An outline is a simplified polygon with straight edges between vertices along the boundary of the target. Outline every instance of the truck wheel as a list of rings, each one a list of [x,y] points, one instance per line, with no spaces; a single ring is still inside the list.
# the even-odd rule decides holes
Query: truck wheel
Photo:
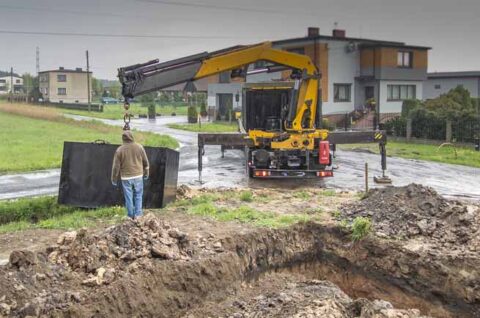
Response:
[[[253,178],[254,172],[253,173],[253,168],[248,167],[247,170],[248,168],[248,174],[249,178]]]

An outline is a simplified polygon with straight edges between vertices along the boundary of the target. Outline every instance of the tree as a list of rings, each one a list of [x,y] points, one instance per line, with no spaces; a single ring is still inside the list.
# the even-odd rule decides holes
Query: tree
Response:
[[[22,75],[23,81],[23,83],[24,91],[29,94],[33,91],[37,91],[39,86],[38,76],[34,76],[29,73],[25,73]]]
[[[462,117],[462,116],[471,114],[475,112],[475,108],[470,95],[469,91],[461,86],[457,86],[456,88],[449,91],[448,93],[440,95],[439,97],[426,101],[425,104],[426,109],[430,110],[443,119],[452,120]]]
[[[113,81],[108,87],[104,88],[107,89],[111,97],[116,98],[116,99],[120,98],[121,92],[121,85],[118,81]]]
[[[141,95],[140,100],[142,106],[148,108],[148,117],[151,118],[155,118],[156,111],[155,108],[155,99],[157,95],[156,91],[151,93],[149,93]]]
[[[101,96],[104,90],[102,82],[98,79],[94,77],[92,77],[92,81],[91,86],[92,84],[92,90],[93,96]]]

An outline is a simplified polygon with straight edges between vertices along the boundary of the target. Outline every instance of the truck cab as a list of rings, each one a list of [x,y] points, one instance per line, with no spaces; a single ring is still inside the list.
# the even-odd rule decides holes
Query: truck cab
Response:
[[[250,177],[261,178],[313,178],[333,176],[332,165],[332,156],[330,152],[329,142],[318,139],[315,143],[313,150],[305,145],[298,147],[282,149],[271,149],[270,140],[266,140],[253,147],[247,148],[247,169]],[[245,83],[243,90],[242,118],[241,122],[246,133],[257,130],[288,136],[284,125],[293,90],[294,82],[277,82],[275,83]]]

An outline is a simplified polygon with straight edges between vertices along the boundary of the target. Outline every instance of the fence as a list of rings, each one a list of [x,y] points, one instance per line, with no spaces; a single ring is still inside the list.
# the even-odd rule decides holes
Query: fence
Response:
[[[328,124],[324,127],[327,127],[331,130],[339,130],[352,131],[358,130],[362,131],[367,130],[373,130],[377,128],[377,121],[380,120],[380,127],[384,126],[386,122],[399,116],[399,113],[382,113],[378,118],[374,112],[368,112],[364,113],[357,111],[339,114],[329,115],[324,116]]]
[[[386,122],[384,127],[388,135],[396,137],[402,137],[409,141],[416,139],[450,142],[469,144],[478,143],[480,138],[480,116],[467,116],[453,120],[447,120],[432,116],[419,116],[411,118],[404,118],[399,116]]]
[[[44,102],[40,102],[39,105],[48,106],[59,108],[77,110],[81,110],[88,111],[89,107],[88,104],[72,103],[58,103]],[[103,112],[104,108],[103,109],[103,104],[91,104],[90,106],[90,110],[94,112]]]

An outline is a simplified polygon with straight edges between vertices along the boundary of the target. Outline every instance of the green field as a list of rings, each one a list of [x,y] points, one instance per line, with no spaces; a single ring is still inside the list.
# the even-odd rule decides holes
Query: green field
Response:
[[[462,165],[480,168],[480,152],[474,151],[473,146],[472,148],[458,147],[454,148],[446,145],[440,148],[436,145],[419,144],[400,142],[387,142],[387,155],[393,157],[400,157],[410,159],[414,159]],[[338,145],[338,149],[349,150],[367,150],[375,153],[379,153],[378,145],[373,143],[371,144],[362,144]]]
[[[197,124],[199,123],[193,124],[187,124],[189,123],[181,124],[168,124],[167,126],[171,128],[189,131],[196,132],[238,132],[238,124],[235,122],[231,123],[224,123],[216,122],[214,123],[201,123],[201,125]]]
[[[116,223],[122,220],[126,217],[125,209],[120,207],[101,208],[94,210],[86,210],[57,204],[57,197],[47,197],[30,198],[8,201],[0,201],[0,234],[5,233],[35,228],[52,229],[62,229],[66,230],[98,226],[99,222],[106,223]]]
[[[90,142],[100,139],[115,144],[121,143],[121,127],[114,127],[93,121],[77,121],[59,116],[50,109],[39,110],[35,113],[36,109],[30,106],[26,106],[12,110],[10,106],[0,105],[0,120],[3,124],[0,134],[1,141],[0,146],[0,173],[28,171],[60,167],[62,158],[63,146],[64,141]],[[173,148],[177,148],[178,144],[176,140],[168,136],[141,132],[134,132],[135,139],[146,146],[159,146]],[[21,116],[20,112],[26,112],[25,116],[36,117],[32,118]],[[14,110],[16,114],[6,113]]]
[[[125,111],[123,107],[123,104],[119,103],[120,104],[110,104],[104,105],[104,112],[91,112],[80,110],[74,110],[58,108],[58,112],[59,111],[66,114],[73,114],[105,119],[122,119],[124,115]],[[187,115],[187,106],[179,106],[175,107],[171,105],[166,105],[162,106],[156,105],[156,113],[165,116],[171,116],[173,112],[177,115]],[[131,114],[135,116],[142,115],[147,115],[148,112],[146,107],[141,106],[139,103],[132,103],[129,110]]]

